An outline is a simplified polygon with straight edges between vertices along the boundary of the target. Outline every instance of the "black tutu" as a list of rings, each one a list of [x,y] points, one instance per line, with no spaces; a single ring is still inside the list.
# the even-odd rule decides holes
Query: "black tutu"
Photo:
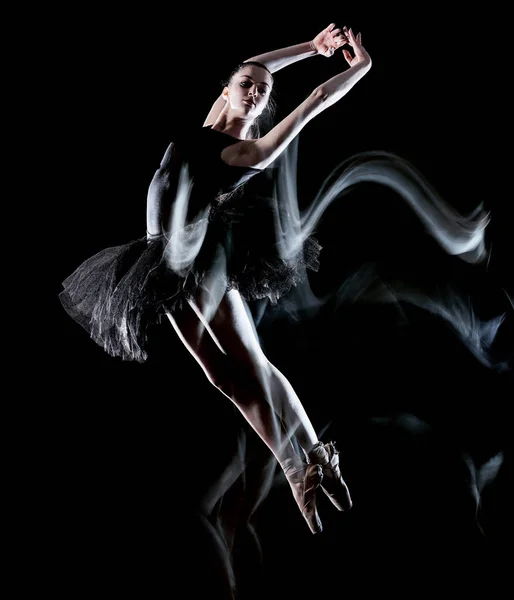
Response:
[[[153,239],[143,237],[118,246],[106,248],[84,261],[64,282],[59,298],[66,312],[89,333],[92,339],[109,354],[123,359],[144,362],[148,357],[148,342],[152,326],[158,325],[166,312],[179,310],[186,299],[194,298],[205,277],[215,266],[213,258],[221,247],[226,257],[226,266],[220,276],[225,277],[226,289],[237,289],[246,301],[268,298],[273,304],[306,276],[306,269],[318,271],[321,247],[314,236],[309,236],[294,257],[286,260],[282,259],[277,251],[277,238],[274,232],[272,208],[269,200],[255,198],[251,205],[245,203],[242,211],[241,200],[227,201],[212,209],[206,236],[198,255],[186,273],[180,275],[169,267],[165,257],[167,239],[163,236]]]

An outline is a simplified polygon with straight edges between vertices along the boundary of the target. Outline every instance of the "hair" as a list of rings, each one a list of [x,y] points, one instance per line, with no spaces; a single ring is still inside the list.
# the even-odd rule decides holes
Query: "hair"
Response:
[[[251,127],[250,134],[253,139],[257,138],[273,127],[273,121],[276,110],[276,104],[272,95],[273,93],[273,88],[268,99],[266,107],[259,117],[256,118]],[[247,66],[256,66],[262,68],[268,72],[274,82],[273,76],[271,72],[263,63],[256,61],[244,61],[246,62],[239,63],[231,72],[227,79],[221,82],[223,87],[227,86],[238,72]]]

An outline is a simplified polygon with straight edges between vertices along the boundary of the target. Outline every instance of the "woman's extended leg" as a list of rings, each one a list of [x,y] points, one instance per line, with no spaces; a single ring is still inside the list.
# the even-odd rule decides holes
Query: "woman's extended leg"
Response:
[[[306,455],[318,441],[316,433],[298,397],[289,382],[280,371],[267,360],[261,348],[246,306],[238,292],[232,289],[225,294],[211,315],[206,298],[202,295],[180,313],[168,316],[180,338],[198,362],[211,382],[223,393],[234,402],[249,423],[273,453],[280,463],[296,454],[292,441],[294,437]]]
[[[239,293],[235,290],[219,295],[219,302],[212,302],[216,295],[212,287],[203,290],[194,302],[179,313],[168,315],[178,335],[200,365],[211,382],[223,393],[234,402],[249,423],[267,445],[280,463],[293,490],[294,496],[312,531],[320,531],[321,527],[315,505],[315,491],[326,473],[328,486],[323,489],[341,511],[351,505],[347,488],[339,473],[337,452],[331,447],[327,449],[319,443],[314,429],[292,386],[280,371],[269,362],[262,351],[246,306]],[[298,456],[294,449],[293,438],[297,441],[306,456]],[[306,465],[305,459],[314,464]]]

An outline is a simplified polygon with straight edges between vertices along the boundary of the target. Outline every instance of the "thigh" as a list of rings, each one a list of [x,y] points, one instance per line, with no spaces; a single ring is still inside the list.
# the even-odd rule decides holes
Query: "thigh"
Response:
[[[250,363],[263,366],[269,364],[261,347],[250,309],[237,290],[230,290],[225,293],[217,310],[210,321],[211,330],[223,352],[235,361]]]
[[[190,300],[181,311],[167,315],[181,340],[195,357],[211,374],[219,371],[220,366],[240,364],[262,367],[267,366],[268,362],[262,350],[249,308],[236,289],[227,291],[222,283],[216,283],[210,286],[203,286],[194,300]]]
[[[213,379],[214,375],[219,373],[221,368],[225,366],[225,357],[223,352],[213,335],[208,325],[199,314],[198,308],[191,303],[183,305],[185,306],[180,310],[167,313],[168,318],[179,338],[186,348],[199,364],[210,379]]]

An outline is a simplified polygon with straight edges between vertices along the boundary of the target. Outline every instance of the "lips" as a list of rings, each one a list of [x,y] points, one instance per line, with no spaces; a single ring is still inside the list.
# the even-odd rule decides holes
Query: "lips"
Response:
[[[249,100],[245,99],[244,98],[243,102],[248,105],[253,107],[254,105],[255,107],[255,103]]]

